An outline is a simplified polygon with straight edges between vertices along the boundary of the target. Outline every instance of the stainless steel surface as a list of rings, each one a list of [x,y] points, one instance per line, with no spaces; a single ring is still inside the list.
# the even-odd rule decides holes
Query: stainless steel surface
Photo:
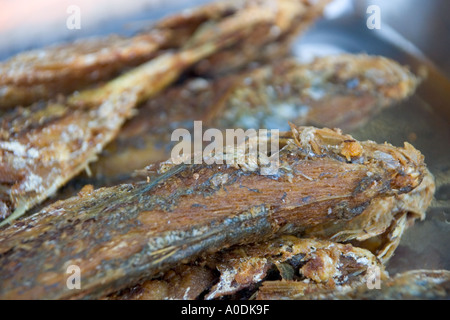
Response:
[[[314,56],[342,52],[363,52],[382,55],[395,59],[401,63],[410,65],[414,71],[420,73],[427,69],[428,77],[422,84],[417,93],[407,101],[385,111],[371,120],[368,125],[352,133],[358,139],[368,139],[380,142],[388,141],[400,147],[405,140],[411,143],[425,154],[427,164],[436,178],[437,188],[436,196],[425,220],[408,229],[388,267],[390,274],[417,268],[442,269],[450,269],[450,101],[450,66],[449,21],[447,17],[450,7],[450,1],[444,0],[425,1],[421,0],[385,0],[379,1],[353,0],[337,0],[327,12],[326,16],[295,43],[294,52],[300,59],[309,59]],[[43,27],[39,37],[27,36],[26,31],[19,42],[14,39],[14,30],[0,35],[4,39],[0,44],[0,60],[22,50],[90,35],[105,34],[112,32],[131,33],[145,21],[152,20],[180,9],[207,2],[203,0],[178,1],[159,1],[148,10],[141,6],[133,12],[128,10],[125,16],[117,16],[112,20],[108,20],[108,15],[102,15],[103,23],[91,23],[79,32],[55,29],[52,33]],[[367,7],[371,4],[380,5],[382,21],[381,30],[369,30],[366,25]],[[62,11],[62,18],[67,17],[66,13]],[[125,24],[132,28],[124,29]]]
[[[368,5],[374,4],[380,6],[382,21],[388,25],[418,48],[442,70],[449,76],[450,74],[450,47],[449,43],[450,21],[448,17],[450,10],[450,1],[446,0],[432,0],[428,1],[418,0],[353,0],[357,5],[357,9],[361,14]]]

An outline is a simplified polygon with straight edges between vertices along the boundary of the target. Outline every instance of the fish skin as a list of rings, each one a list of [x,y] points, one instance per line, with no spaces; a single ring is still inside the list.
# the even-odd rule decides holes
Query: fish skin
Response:
[[[434,177],[428,169],[425,169],[422,181],[419,186],[410,192],[396,196],[373,200],[366,210],[360,215],[349,221],[324,224],[320,226],[309,229],[303,236],[324,239],[329,239],[336,242],[350,242],[357,247],[366,248],[373,252],[382,263],[386,264],[393,254],[399,243],[404,230],[409,226],[412,226],[416,220],[424,220],[426,216],[426,212],[432,201],[436,187]]]
[[[275,28],[271,26],[262,27],[257,30],[246,41],[242,41],[203,60],[194,66],[193,73],[197,75],[206,75],[209,77],[214,77],[228,74],[232,71],[239,70],[251,63],[267,64],[290,55],[293,43],[298,39],[298,35],[302,33],[314,24],[316,20],[321,17],[326,6],[331,2],[330,0],[306,1],[284,1],[278,1],[278,7],[283,8],[284,16],[280,15]],[[286,22],[294,19],[295,23],[286,23]],[[299,18],[295,18],[296,11]],[[276,38],[276,42],[271,40]]]
[[[208,274],[213,270],[218,270],[220,277],[211,279],[203,286],[201,291],[209,290],[202,298],[215,299],[226,297],[232,299],[242,299],[240,291],[253,289],[259,298],[299,298],[307,292],[314,292],[320,290],[331,290],[338,292],[354,290],[359,284],[366,283],[368,275],[367,270],[378,266],[384,281],[389,276],[383,271],[387,262],[393,254],[399,243],[406,226],[411,227],[416,219],[425,220],[425,213],[433,198],[435,184],[433,176],[427,169],[421,184],[411,192],[393,197],[375,199],[364,212],[349,221],[333,221],[310,229],[299,238],[291,236],[285,236],[257,244],[238,246],[223,250],[213,255],[205,254],[191,265],[183,266],[195,275],[202,265],[202,273]],[[302,279],[297,266],[305,264],[314,254],[318,248],[331,248],[339,249],[341,254],[354,260],[373,261],[370,265],[359,265],[360,271],[356,272],[357,266],[343,266],[338,258],[333,260],[334,270],[340,270],[339,277],[325,278],[326,282]],[[189,275],[179,278],[166,280],[165,276],[143,282],[131,288],[108,297],[110,299],[169,299],[173,294],[162,294],[158,288],[173,287],[187,287],[179,285],[190,279]],[[284,282],[268,282],[267,277],[270,270],[272,273],[275,265]],[[317,262],[317,273],[321,273],[322,264]],[[185,297],[187,299],[198,299],[200,295]],[[261,292],[256,293],[257,287],[264,284]],[[276,289],[283,291],[270,293],[266,291]],[[349,273],[349,278],[342,277],[343,273]],[[152,294],[150,288],[155,289],[157,294]],[[286,269],[293,271],[284,275]],[[306,250],[311,247],[315,249]]]
[[[343,54],[318,58],[309,63],[299,63],[291,58],[276,61],[271,64],[227,76],[223,76],[210,80],[199,78],[190,79],[180,85],[173,86],[146,102],[137,110],[138,115],[128,121],[113,142],[107,146],[97,162],[91,167],[94,179],[80,179],[101,186],[118,184],[130,178],[130,173],[152,162],[162,161],[170,157],[170,151],[175,143],[169,139],[174,128],[186,128],[192,132],[193,120],[203,120],[204,131],[210,127],[224,130],[232,128],[276,128],[282,130],[289,130],[288,120],[297,125],[313,125],[319,127],[340,128],[346,132],[363,125],[383,109],[408,98],[415,90],[420,80],[405,67],[385,57],[360,54]],[[315,97],[314,91],[323,93],[320,97]]]
[[[264,285],[269,269],[275,266],[283,281],[292,281],[296,278],[300,281],[324,284],[329,287],[353,285],[365,282],[368,275],[368,269],[378,267],[385,278],[384,267],[370,251],[355,247],[349,244],[341,244],[329,241],[304,238],[298,238],[291,236],[285,236],[269,242],[253,245],[239,246],[233,250],[229,250],[215,257],[210,257],[206,260],[218,259],[216,267],[221,274],[220,279],[210,290],[206,295],[204,299],[216,299],[223,296],[234,294],[240,290],[262,283]]]
[[[81,39],[75,42],[21,53],[0,64],[0,109],[12,108],[20,105],[27,106],[37,101],[55,98],[59,94],[66,95],[101,81],[108,81],[127,69],[140,65],[170,50],[179,50],[188,42],[192,42],[192,38],[203,24],[206,31],[214,24],[219,24],[229,16],[244,13],[241,17],[248,17],[261,14],[257,11],[273,12],[279,10],[282,15],[269,20],[250,31],[247,48],[251,47],[253,54],[242,54],[234,63],[224,68],[223,58],[232,60],[239,51],[224,48],[228,55],[220,53],[202,68],[210,74],[220,65],[222,73],[252,61],[277,57],[289,50],[291,42],[284,38],[292,39],[320,16],[324,6],[330,0],[322,0],[314,4],[305,0],[249,0],[227,0],[204,5],[186,12],[166,17],[157,22],[151,27],[135,36],[128,38],[115,35],[104,38]],[[257,31],[275,28],[280,32],[271,36],[266,32],[262,35]],[[202,33],[204,40],[213,33],[207,31]],[[275,42],[280,42],[280,46],[269,46]],[[242,30],[248,29],[244,25]],[[302,24],[303,28],[297,26]]]
[[[251,6],[249,9],[252,14],[248,18],[242,19],[249,11],[245,10],[225,18],[217,24],[204,26],[198,36],[196,32],[186,47],[174,52],[167,52],[108,82],[101,87],[77,92],[56,102],[38,104],[31,108],[17,108],[1,119],[0,144],[0,181],[2,185],[0,192],[0,216],[7,219],[0,222],[0,226],[10,222],[24,214],[28,209],[41,202],[72,178],[86,168],[89,162],[94,161],[105,145],[114,139],[125,120],[132,115],[133,110],[138,103],[156,94],[176,80],[183,71],[204,58],[250,35],[252,28],[265,23],[276,22],[279,15],[283,14],[282,10],[268,11],[263,7]]]
[[[294,236],[283,236],[266,242],[248,245],[235,246],[211,255],[205,254],[190,265],[181,265],[159,277],[149,280],[125,290],[109,295],[106,299],[118,299],[133,300],[142,299],[159,300],[175,298],[189,300],[203,298],[208,300],[224,298],[241,300],[240,292],[245,289],[256,292],[258,286],[267,282],[268,273],[277,273],[283,281],[296,281],[311,282],[318,286],[332,287],[355,286],[366,281],[369,269],[379,267],[382,278],[387,278],[384,267],[370,251],[354,247],[350,244],[342,244],[325,240],[298,238]],[[190,295],[183,295],[187,287],[196,288],[196,283],[202,287],[196,290],[189,290]],[[212,269],[221,274],[211,278]],[[198,279],[200,274],[202,281],[192,279]]]
[[[363,54],[341,54],[316,58],[310,63],[299,63],[291,59],[287,59],[269,66],[257,69],[241,76],[235,83],[227,99],[221,99],[207,116],[220,127],[228,127],[233,124],[243,128],[250,127],[287,130],[283,125],[288,121],[298,125],[310,125],[318,127],[339,128],[347,132],[362,126],[372,117],[383,109],[409,97],[415,90],[420,81],[409,69],[390,59],[380,56],[371,56]],[[253,125],[246,124],[249,120]]]
[[[216,280],[216,276],[213,270],[209,268],[197,265],[181,265],[168,271],[161,277],[156,280],[146,281],[131,288],[126,289],[116,293],[111,294],[103,298],[106,300],[194,300],[201,296],[204,291],[209,289]]]
[[[421,269],[417,270],[410,270],[381,281],[381,289],[369,289],[365,283],[350,289],[342,292],[332,292],[326,289],[320,289],[314,292],[301,296],[296,297],[299,299],[312,300],[323,299],[332,300],[426,300],[448,300],[450,297],[450,270],[432,270]],[[281,297],[268,294],[263,297],[269,299],[273,298],[277,299]],[[292,299],[292,296],[286,296],[285,299]]]
[[[387,144],[380,145],[371,141],[359,142],[337,130],[292,126],[292,132],[281,135],[280,168],[277,176],[260,175],[260,167],[253,168],[221,165],[186,165],[162,164],[159,171],[150,181],[99,189],[64,201],[57,202],[38,213],[1,230],[0,239],[1,299],[31,298],[36,299],[96,298],[133,285],[176,266],[182,261],[191,261],[204,252],[214,252],[229,246],[263,241],[286,234],[300,234],[315,226],[331,221],[349,220],[364,212],[370,202],[376,199],[409,192],[418,186],[422,180],[425,167],[423,156],[409,144],[400,149]],[[82,289],[75,292],[66,288],[66,267],[73,264],[79,265],[82,271]],[[360,144],[360,152],[348,160],[344,157],[349,141]],[[361,188],[360,183],[370,170],[374,175],[374,181]],[[212,182],[219,175],[226,178],[219,184]],[[387,158],[384,153],[390,154],[392,158]]]

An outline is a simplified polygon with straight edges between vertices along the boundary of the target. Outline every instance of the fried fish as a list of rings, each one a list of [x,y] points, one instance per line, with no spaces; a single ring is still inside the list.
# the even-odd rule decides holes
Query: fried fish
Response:
[[[159,95],[147,101],[138,110],[138,115],[126,123],[115,140],[105,148],[98,161],[91,168],[94,178],[85,182],[100,185],[114,185],[129,177],[130,173],[150,163],[164,160],[170,157],[170,152],[175,143],[171,139],[171,133],[177,128],[186,128],[192,132],[193,120],[203,120],[205,126],[224,130],[233,128],[256,129],[262,128],[288,130],[288,120],[297,125],[313,125],[319,127],[342,128],[345,132],[362,126],[381,110],[407,98],[414,92],[420,80],[405,67],[389,59],[378,56],[344,54],[336,56],[329,56],[315,59],[312,63],[300,63],[292,59],[284,59],[267,66],[209,80],[202,78],[191,79],[180,85],[170,87]]]
[[[7,223],[19,217],[30,208],[44,200],[70,179],[86,168],[89,162],[94,161],[97,155],[117,134],[120,128],[138,103],[153,96],[178,78],[181,73],[195,63],[219,50],[232,44],[248,35],[252,28],[276,19],[282,12],[262,10],[255,7],[252,16],[244,18],[239,13],[226,18],[219,23],[203,28],[193,35],[187,46],[178,51],[165,53],[97,88],[78,92],[54,102],[38,103],[30,108],[17,108],[1,119],[0,138],[0,218],[7,218],[0,225]]]
[[[207,41],[208,37],[215,36],[214,26],[218,26],[233,16],[241,20],[242,30],[246,30],[248,36],[234,45],[224,48],[226,52],[213,54],[210,61],[203,61],[196,72],[210,73],[228,71],[253,61],[268,59],[287,53],[292,39],[302,30],[320,16],[323,8],[330,0],[322,0],[315,2],[304,0],[226,0],[210,4],[162,19],[147,30],[129,38],[116,35],[103,38],[83,39],[70,44],[57,45],[52,47],[22,53],[0,64],[0,108],[9,108],[21,105],[26,106],[40,100],[55,98],[59,94],[68,94],[99,82],[109,80],[125,70],[139,65],[169,51],[179,50],[190,42]],[[263,16],[267,17],[256,28],[247,20]],[[197,40],[191,39],[195,34]]]
[[[383,279],[387,278],[384,267],[371,252],[364,249],[356,248],[349,244],[341,244],[329,241],[304,238],[299,238],[292,236],[282,236],[282,237],[263,243],[233,247],[212,255],[207,255],[190,265],[182,265],[165,273],[162,277],[142,283],[131,288],[108,296],[107,299],[148,300],[177,299],[189,300],[201,298],[208,299],[228,298],[233,299],[251,298],[261,284],[266,285],[270,278],[279,278],[282,282],[290,281],[302,282],[306,289],[308,283],[323,288],[328,288],[356,286],[367,281],[371,274],[371,270],[378,268]],[[218,277],[214,271],[219,273]]]
[[[428,299],[439,300],[448,300],[450,296],[450,271],[446,270],[412,270],[398,274],[393,277],[382,280],[379,288],[373,288],[366,283],[362,283],[357,286],[350,288],[344,288],[340,291],[324,287],[320,288],[316,287],[308,292],[304,290],[305,284],[290,282],[269,282],[263,285],[257,295],[257,299],[268,300],[272,299],[276,300],[283,299],[302,299],[315,300],[319,299],[338,300],[420,300]]]
[[[364,213],[373,201],[411,192],[421,184],[426,169],[422,155],[409,144],[399,148],[370,141],[359,142],[337,130],[319,129],[312,127],[293,127],[292,131],[279,136],[278,170],[263,174],[266,168],[260,158],[255,162],[243,164],[180,164],[162,163],[156,174],[147,181],[88,191],[70,199],[57,202],[38,213],[2,230],[0,236],[1,298],[96,298],[128,287],[175,267],[181,262],[192,261],[204,252],[212,253],[227,247],[265,241],[286,234],[302,234],[331,221],[348,221]],[[83,274],[83,286],[76,293],[66,287],[66,272],[69,265],[79,265]],[[207,158],[215,157],[219,160],[239,158],[240,154],[227,149],[225,154],[211,154]],[[274,136],[267,138],[273,142]]]
[[[434,191],[434,177],[427,171],[421,184],[411,192],[395,197],[374,200],[363,213],[350,220],[334,221],[309,230],[301,235],[303,238],[285,236],[257,244],[238,246],[223,250],[213,255],[205,254],[191,265],[181,265],[159,277],[136,285],[128,289],[110,295],[107,299],[215,299],[222,298],[237,299],[257,297],[261,299],[292,299],[318,296],[318,292],[327,292],[328,297],[333,297],[333,291],[343,296],[343,292],[348,292],[348,297],[355,294],[351,290],[358,290],[359,286],[375,280],[388,280],[388,275],[383,269],[396,248],[407,225],[412,225],[415,219],[424,219],[426,210],[432,200]],[[196,282],[200,278],[204,280]],[[307,238],[313,236],[317,238]]]

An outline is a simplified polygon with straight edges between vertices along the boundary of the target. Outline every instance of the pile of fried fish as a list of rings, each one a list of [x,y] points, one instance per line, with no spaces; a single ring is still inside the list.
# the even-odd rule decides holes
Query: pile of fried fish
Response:
[[[166,17],[132,37],[113,36],[91,39],[21,53],[0,64],[0,299],[360,299],[449,298],[450,272],[445,270],[414,270],[391,277],[384,268],[397,247],[406,228],[423,219],[435,191],[434,177],[426,167],[422,153],[406,142],[403,147],[358,140],[344,133],[364,125],[378,112],[410,97],[422,80],[407,68],[385,57],[354,53],[322,57],[302,64],[290,55],[292,42],[319,17],[330,0],[224,0]],[[193,129],[194,120],[201,120],[206,128],[280,129],[279,135],[265,137],[267,145],[277,143],[278,172],[265,175],[266,163],[261,157],[247,165],[175,163],[169,159],[174,143],[170,137],[175,128]],[[81,287],[74,291],[67,286],[68,267],[75,265],[81,269]],[[207,155],[217,160],[239,156],[236,148],[226,148],[224,152]],[[378,280],[382,289],[371,290]]]

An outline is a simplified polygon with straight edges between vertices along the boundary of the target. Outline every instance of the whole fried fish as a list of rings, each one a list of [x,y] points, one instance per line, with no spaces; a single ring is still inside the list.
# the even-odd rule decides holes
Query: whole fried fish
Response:
[[[426,169],[422,155],[408,143],[401,149],[388,144],[379,145],[372,141],[360,142],[335,130],[306,127],[293,127],[291,132],[281,136],[278,157],[278,172],[266,175],[263,161],[241,164],[161,164],[159,172],[147,182],[128,184],[86,192],[65,201],[59,201],[38,213],[2,230],[0,236],[1,298],[96,298],[130,286],[176,266],[181,262],[193,260],[202,253],[213,252],[233,245],[259,242],[287,234],[301,234],[332,221],[348,221],[364,213],[373,201],[410,192],[420,185]],[[81,290],[69,290],[66,285],[67,266],[78,265],[82,273]],[[211,154],[205,158],[235,159],[242,155],[227,149],[225,154]],[[269,137],[271,145],[275,138]]]
[[[99,160],[91,167],[95,180],[84,182],[105,185],[113,185],[129,177],[130,173],[152,162],[162,161],[170,157],[170,152],[175,143],[171,140],[171,133],[177,128],[186,128],[192,132],[193,120],[203,120],[204,126],[225,130],[233,128],[252,129],[260,128],[289,130],[288,120],[297,125],[312,125],[320,127],[340,128],[346,131],[362,126],[373,116],[381,110],[409,97],[415,90],[420,80],[406,68],[389,59],[378,56],[344,54],[318,58],[310,63],[299,63],[292,59],[281,60],[269,65],[212,80],[201,78],[191,79],[180,85],[174,86],[148,101],[138,109],[138,115],[126,123],[115,140],[105,148]]]
[[[44,200],[70,179],[86,168],[89,162],[93,161],[106,144],[112,140],[138,103],[154,95],[178,78],[181,73],[193,64],[225,47],[229,46],[248,35],[252,28],[276,19],[283,12],[262,10],[255,7],[252,15],[244,20],[240,13],[227,17],[217,24],[206,26],[193,35],[186,47],[174,52],[168,52],[126,73],[98,88],[79,92],[55,102],[39,103],[30,108],[18,108],[1,119],[0,130],[0,218],[9,217],[0,224],[1,226],[19,217],[30,208]]]
[[[196,40],[208,41],[208,37],[215,36],[214,27],[234,16],[239,17],[242,25],[241,31],[247,32],[248,37],[228,48],[224,52],[213,56],[211,61],[204,61],[197,69],[201,72],[210,74],[220,67],[221,73],[251,62],[275,57],[286,53],[290,48],[291,40],[302,30],[320,16],[323,8],[330,0],[322,0],[314,2],[306,0],[225,0],[206,5],[164,18],[148,30],[130,38],[121,37],[116,35],[103,38],[83,39],[75,42],[27,52],[19,54],[0,65],[0,108],[9,108],[21,105],[27,105],[42,99],[46,100],[55,97],[59,94],[67,94],[98,82],[108,80],[127,68],[134,67],[158,56],[170,50],[179,50],[194,40],[190,39],[196,34]],[[268,18],[253,28],[251,23],[247,24],[248,20],[264,15]],[[246,50],[238,50],[244,42]],[[273,44],[278,41],[279,46]]]
[[[412,191],[398,196],[374,200],[363,213],[350,220],[333,221],[310,229],[299,238],[291,236],[285,236],[258,244],[235,246],[212,255],[206,254],[190,265],[182,265],[153,280],[149,280],[109,296],[108,299],[149,299],[153,300],[168,299],[213,299],[222,298],[239,299],[257,296],[262,299],[291,299],[305,297],[315,292],[327,292],[328,297],[333,297],[334,292],[341,296],[344,291],[350,293],[361,285],[371,281],[389,278],[383,269],[396,248],[407,225],[411,226],[415,219],[424,219],[426,210],[432,200],[435,186],[433,176],[427,171],[421,184]],[[324,240],[307,238],[312,235]],[[204,281],[195,281],[200,278]]]
[[[326,288],[331,291],[339,287],[340,291],[348,290],[368,281],[372,271],[378,268],[379,276],[385,279],[384,267],[398,245],[402,235],[407,226],[412,224],[416,218],[425,219],[425,213],[433,198],[435,184],[433,177],[428,171],[420,185],[411,192],[400,195],[395,200],[391,198],[374,200],[362,214],[350,220],[342,220],[332,223],[324,224],[302,233],[302,238],[284,237],[256,245],[238,246],[233,250],[211,257],[205,257],[206,264],[211,265],[218,269],[220,273],[220,279],[205,297],[209,299],[235,293],[242,289],[257,286],[264,282],[270,267],[275,265],[282,279],[289,281],[295,280],[305,282],[304,287],[305,292],[311,292],[315,285],[322,290]],[[365,239],[365,241],[352,241],[353,247],[348,241],[356,238]],[[321,236],[323,240],[307,238],[312,235],[316,237]],[[292,286],[298,288],[301,284],[296,284]],[[332,233],[340,230],[338,235]],[[379,205],[384,201],[384,206]]]

